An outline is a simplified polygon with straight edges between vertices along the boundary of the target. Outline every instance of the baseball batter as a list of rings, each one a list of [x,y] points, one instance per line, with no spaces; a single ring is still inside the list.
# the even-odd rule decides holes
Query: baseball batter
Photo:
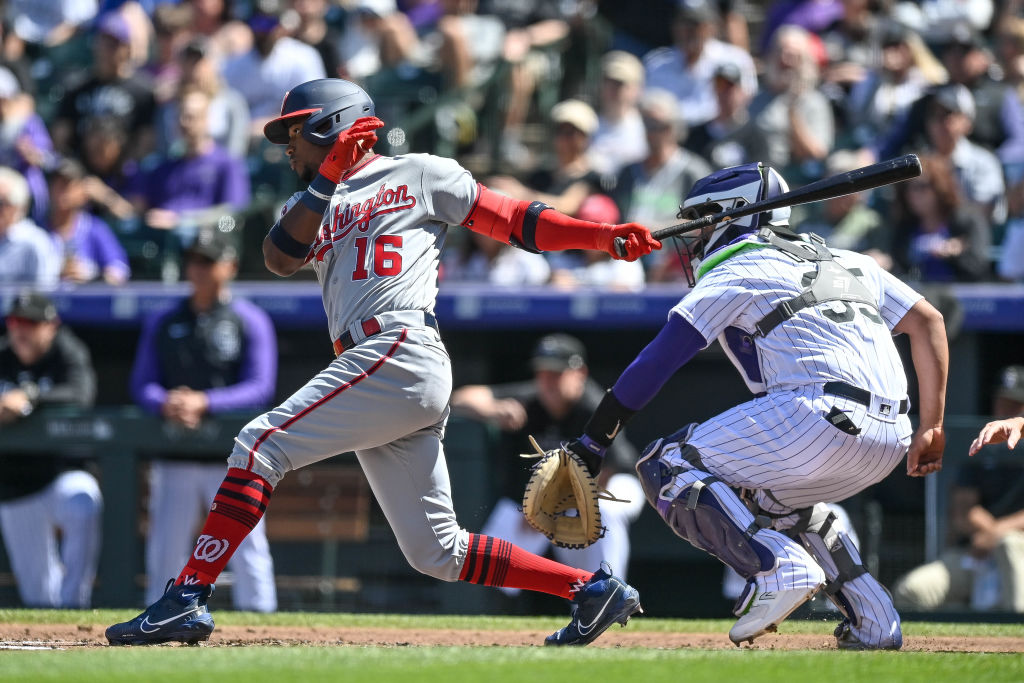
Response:
[[[825,503],[845,499],[887,476],[906,455],[909,476],[922,476],[940,469],[944,440],[942,428],[948,354],[942,316],[913,290],[879,268],[871,258],[848,251],[827,249],[817,237],[801,237],[788,228],[789,208],[717,224],[683,235],[680,254],[693,289],[670,311],[664,328],[619,377],[571,448],[590,457],[592,470],[623,424],[652,398],[667,378],[716,338],[757,397],[701,424],[690,424],[646,447],[637,467],[648,500],[677,535],[719,558],[748,581],[734,608],[739,619],[728,634],[737,645],[771,630],[822,587],[846,617],[835,633],[841,648],[898,649],[902,643],[900,621],[887,591],[868,573],[849,534]],[[685,200],[679,217],[690,219],[777,196],[788,190],[779,173],[756,163],[719,170],[696,183]],[[908,333],[920,392],[920,427],[913,433],[908,418],[907,381],[891,334]],[[733,490],[744,489],[743,500]]]
[[[611,225],[574,220],[539,203],[510,200],[481,186],[454,161],[427,155],[382,156],[371,152],[381,123],[366,92],[341,79],[318,79],[301,85],[285,95],[281,115],[264,128],[269,141],[286,145],[291,167],[310,188],[292,197],[264,242],[264,258],[270,271],[288,276],[308,264],[314,268],[320,282],[336,359],[278,407],[256,418],[238,434],[225,478],[187,565],[161,598],[133,620],[107,628],[111,644],[145,644],[170,641],[196,642],[207,639],[215,626],[206,602],[226,561],[262,517],[275,486],[288,471],[348,451],[354,451],[407,560],[416,570],[437,578],[540,591],[573,599],[575,610],[571,623],[548,638],[549,645],[579,645],[589,643],[613,623],[623,623],[640,608],[638,593],[603,566],[595,572],[562,565],[527,552],[503,540],[464,530],[455,519],[442,443],[451,386],[450,362],[432,313],[437,292],[438,263],[448,224],[456,224],[531,251],[573,248],[601,249],[614,255],[613,238],[625,237],[630,260],[661,247],[646,228],[635,224]]]

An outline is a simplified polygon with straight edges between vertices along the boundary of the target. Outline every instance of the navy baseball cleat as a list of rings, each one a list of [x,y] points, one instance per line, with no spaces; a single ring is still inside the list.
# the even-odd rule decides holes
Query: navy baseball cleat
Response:
[[[614,623],[625,625],[634,613],[642,613],[637,590],[611,574],[611,568],[604,562],[593,576],[576,594],[572,600],[573,617],[569,624],[545,639],[545,645],[563,646],[568,645],[586,645],[593,641]]]
[[[214,585],[174,585],[171,578],[163,596],[132,620],[110,626],[105,632],[110,645],[146,645],[177,641],[193,645],[208,639],[214,628],[214,621],[207,607],[207,602],[214,589]]]

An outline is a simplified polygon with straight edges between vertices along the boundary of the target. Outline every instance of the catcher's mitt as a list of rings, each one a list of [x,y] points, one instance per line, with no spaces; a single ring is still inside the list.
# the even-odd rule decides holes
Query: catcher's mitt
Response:
[[[618,500],[598,488],[597,482],[580,456],[563,447],[544,452],[531,435],[530,442],[537,451],[537,455],[527,454],[522,457],[540,457],[539,462],[534,465],[524,493],[523,512],[529,524],[558,546],[569,548],[581,548],[589,546],[604,535],[605,529],[601,524],[601,516],[598,499]]]

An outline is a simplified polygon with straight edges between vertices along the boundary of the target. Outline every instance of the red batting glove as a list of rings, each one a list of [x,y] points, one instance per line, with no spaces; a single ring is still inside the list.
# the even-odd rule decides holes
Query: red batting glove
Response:
[[[365,151],[369,150],[378,140],[374,130],[385,126],[384,122],[375,117],[362,117],[354,122],[350,127],[339,134],[330,151],[319,168],[319,173],[334,183],[338,183],[345,172],[355,165]]]
[[[603,224],[598,243],[599,248],[611,254],[613,258],[619,260],[634,261],[640,257],[662,248],[662,244],[652,236],[649,230],[642,225],[635,223],[613,225]],[[614,240],[619,237],[623,238],[626,253],[625,257],[620,256],[616,250]]]

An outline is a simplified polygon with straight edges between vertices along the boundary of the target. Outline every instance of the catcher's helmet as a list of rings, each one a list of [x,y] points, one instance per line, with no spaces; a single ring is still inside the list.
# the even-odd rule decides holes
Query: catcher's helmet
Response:
[[[324,146],[333,144],[339,133],[348,128],[360,117],[374,116],[374,103],[367,93],[357,85],[343,79],[329,78],[309,81],[294,88],[285,95],[280,116],[265,125],[264,134],[269,141],[276,144],[288,144],[288,127],[299,117],[308,116],[303,124],[301,136],[313,144]]]
[[[717,213],[727,209],[775,197],[788,191],[788,185],[778,172],[760,162],[720,169],[696,182],[680,207],[678,218],[690,220]],[[790,212],[789,206],[719,223],[681,235],[679,240],[682,244],[679,250],[684,270],[692,287],[695,283],[694,272],[703,260],[712,253],[755,232],[763,226],[788,227]]]

